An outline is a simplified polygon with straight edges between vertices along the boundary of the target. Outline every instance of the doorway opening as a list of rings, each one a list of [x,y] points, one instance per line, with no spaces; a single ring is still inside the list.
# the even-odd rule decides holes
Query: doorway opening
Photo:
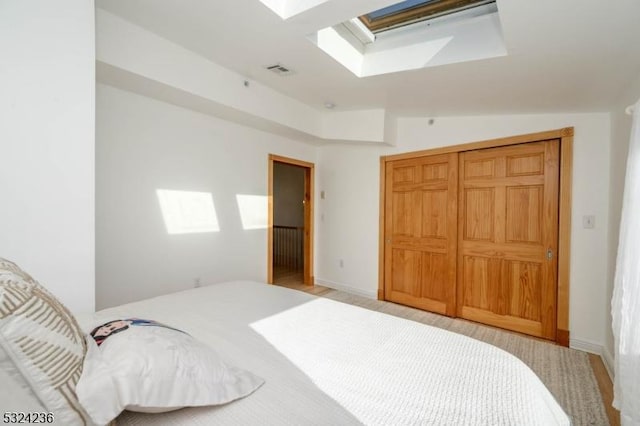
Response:
[[[271,284],[291,284],[302,283],[306,285],[314,285],[313,270],[313,213],[314,164],[299,160],[270,154],[268,169],[269,173],[268,184],[268,238],[267,281]]]

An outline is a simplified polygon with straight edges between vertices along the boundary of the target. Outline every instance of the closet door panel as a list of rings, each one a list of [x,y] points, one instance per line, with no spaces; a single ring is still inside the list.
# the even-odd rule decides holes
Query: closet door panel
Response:
[[[458,315],[465,318],[549,339],[555,339],[556,321],[558,217],[559,140],[541,142],[464,152],[459,155],[459,221],[460,233],[458,243]]]
[[[391,301],[447,315],[455,315],[455,306],[457,227],[457,175],[458,163],[457,154],[445,154],[390,162],[386,168],[385,211],[385,299]]]

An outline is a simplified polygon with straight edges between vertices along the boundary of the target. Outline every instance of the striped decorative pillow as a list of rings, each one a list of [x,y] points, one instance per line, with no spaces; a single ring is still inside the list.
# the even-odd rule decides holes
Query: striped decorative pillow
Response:
[[[12,364],[13,372],[19,372],[48,411],[54,414],[56,423],[67,425],[89,425],[88,417],[77,400],[75,389],[82,372],[83,362],[86,351],[86,344],[83,334],[74,317],[58,300],[15,264],[0,257],[0,352],[4,351]]]

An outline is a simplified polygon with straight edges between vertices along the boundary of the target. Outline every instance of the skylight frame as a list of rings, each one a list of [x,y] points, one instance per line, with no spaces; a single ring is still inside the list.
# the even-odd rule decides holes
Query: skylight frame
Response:
[[[315,31],[307,36],[310,41],[359,78],[406,71],[468,61],[482,60],[508,55],[501,26],[497,1],[488,0],[473,7],[406,25],[402,25],[364,38],[350,25],[355,21],[364,32],[370,31],[356,18]],[[396,5],[396,9],[415,5],[417,0],[413,0],[412,4],[403,2]],[[382,8],[377,13],[389,13],[389,9]]]
[[[392,29],[443,16],[492,3],[497,0],[431,0],[426,3],[413,6],[372,19],[367,14],[357,17],[371,32],[375,34]]]

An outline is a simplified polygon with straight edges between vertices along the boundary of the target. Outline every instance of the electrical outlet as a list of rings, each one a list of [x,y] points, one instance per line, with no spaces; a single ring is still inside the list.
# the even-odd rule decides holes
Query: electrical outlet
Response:
[[[194,279],[194,288],[198,288],[201,287],[201,278],[199,277],[195,278]]]

